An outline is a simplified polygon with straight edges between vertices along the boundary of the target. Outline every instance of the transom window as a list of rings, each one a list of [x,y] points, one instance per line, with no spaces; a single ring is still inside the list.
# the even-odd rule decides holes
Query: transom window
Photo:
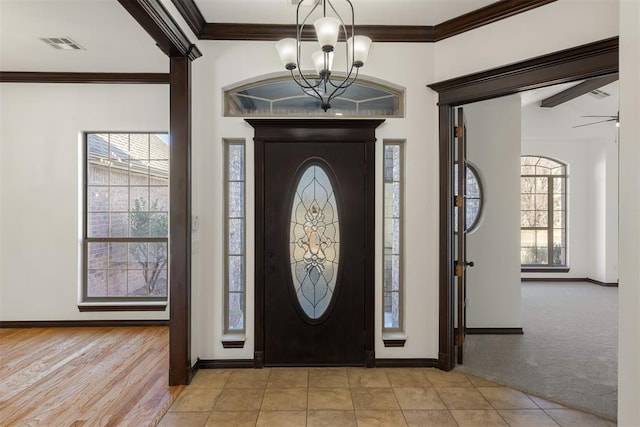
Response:
[[[225,101],[224,116],[247,117],[253,116],[268,117],[289,117],[318,116],[320,109],[320,101],[307,95],[292,79],[289,73],[284,74],[265,76],[256,80],[242,82],[226,89],[224,93]],[[404,117],[404,88],[374,79],[361,76],[339,96],[332,100],[331,108],[321,116],[355,117]]]
[[[159,301],[166,302],[168,289],[169,167],[169,146],[167,134],[142,133],[86,133],[85,137],[84,258],[83,302],[109,303],[139,301]]]
[[[521,263],[523,267],[536,267],[540,266],[557,267],[567,267],[566,219],[567,164],[544,157],[534,156],[521,156]]]

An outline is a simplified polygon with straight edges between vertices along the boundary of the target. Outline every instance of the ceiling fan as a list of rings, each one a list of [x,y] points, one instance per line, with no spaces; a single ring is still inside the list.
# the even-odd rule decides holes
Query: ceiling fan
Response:
[[[587,118],[602,118],[605,120],[601,120],[589,123],[573,126],[573,128],[575,128],[593,125],[601,123],[616,121],[616,126],[619,126],[619,114],[618,112],[615,116],[611,115],[588,115],[582,116],[580,117]]]

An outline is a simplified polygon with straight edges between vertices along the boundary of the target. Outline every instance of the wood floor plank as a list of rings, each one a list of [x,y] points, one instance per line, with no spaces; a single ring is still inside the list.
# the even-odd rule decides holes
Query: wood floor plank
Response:
[[[0,360],[0,425],[126,425],[155,425],[184,387],[168,387],[168,327],[92,327],[88,328],[37,328],[0,330],[0,349],[4,350]]]

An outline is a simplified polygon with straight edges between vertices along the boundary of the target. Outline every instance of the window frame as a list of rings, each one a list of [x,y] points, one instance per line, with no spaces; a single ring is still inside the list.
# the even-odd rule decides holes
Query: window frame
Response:
[[[89,135],[99,134],[156,135],[160,134],[169,136],[169,131],[83,131],[82,136],[82,241],[82,263],[81,282],[78,308],[81,312],[104,311],[166,311],[170,291],[169,274],[167,275],[167,296],[144,296],[92,297],[88,296],[89,275],[89,244],[96,243],[164,243],[167,249],[167,274],[169,264],[169,206],[167,206],[167,237],[89,237],[89,193]],[[167,178],[167,186],[168,204],[170,203],[169,194],[169,183],[170,177],[168,173]],[[170,161],[170,150],[166,162]],[[110,181],[106,186],[111,187]],[[131,187],[130,182],[126,188]]]
[[[468,235],[474,232],[479,228],[481,218],[484,210],[484,189],[481,177],[477,166],[468,160],[466,162],[466,170],[471,172],[474,177],[478,187],[479,197],[470,197],[465,193],[465,201],[471,199],[478,200],[478,209],[477,214],[470,226],[466,227],[465,231]],[[453,224],[454,226],[454,234],[457,234],[457,208],[455,211],[455,216]],[[454,172],[454,176],[457,176],[457,166],[459,162],[455,161],[453,170]],[[454,193],[457,194],[457,178],[454,182]],[[469,218],[468,212],[465,212],[465,219]],[[468,185],[467,190],[468,192]]]
[[[521,222],[520,230],[543,231],[547,231],[547,262],[544,264],[521,264],[521,272],[566,272],[570,271],[569,264],[568,225],[568,192],[569,164],[547,156],[535,155],[522,155],[521,159],[527,157],[543,159],[553,162],[564,169],[564,174],[522,174],[522,162],[520,177],[522,183],[522,178],[541,178],[546,179],[547,195],[547,227],[523,227]],[[564,192],[559,194],[563,195],[561,210],[563,217],[561,222],[564,226],[558,229],[563,230],[563,238],[561,242],[565,251],[563,264],[553,264],[554,232],[554,206],[553,202],[554,196],[554,178],[559,178],[563,179]],[[521,201],[520,211],[522,215],[522,203]],[[520,196],[524,194],[521,187]],[[522,241],[520,247],[522,251]]]
[[[404,275],[404,254],[405,236],[404,232],[405,226],[404,216],[405,190],[405,163],[406,141],[402,140],[383,140],[382,148],[383,152],[382,158],[383,168],[382,179],[383,183],[382,188],[383,195],[382,200],[382,330],[383,340],[385,347],[403,347],[406,341],[406,337],[404,327],[405,304],[404,300],[405,296]],[[399,220],[399,235],[398,254],[386,254],[386,220],[389,218]],[[385,320],[387,312],[385,303],[387,294],[397,292],[399,308],[398,327],[386,327]],[[392,256],[398,256],[398,263],[399,269],[398,278],[399,282],[397,291],[392,290],[387,290],[386,281],[386,267],[387,255]],[[386,215],[387,206],[386,193],[386,185],[389,183],[399,183],[399,210],[398,217]],[[387,180],[387,167],[386,147],[395,146],[399,147],[399,171],[398,180]]]
[[[224,348],[243,348],[244,344],[247,324],[246,302],[247,296],[247,276],[246,272],[247,252],[247,241],[246,237],[247,221],[247,175],[246,171],[247,163],[247,148],[245,139],[223,139],[223,169],[224,173],[223,182],[224,212],[224,264],[223,269],[224,275],[223,296],[224,300],[223,307],[223,337],[222,342]],[[229,297],[231,293],[230,288],[229,273],[230,275],[229,264],[230,256],[242,256],[242,305],[243,329],[229,329]],[[229,182],[241,182],[243,196],[242,217],[230,217],[230,209]],[[230,219],[242,219],[242,245],[241,254],[230,255],[229,228]],[[229,147],[234,145],[242,147],[242,180],[230,180],[230,166]]]

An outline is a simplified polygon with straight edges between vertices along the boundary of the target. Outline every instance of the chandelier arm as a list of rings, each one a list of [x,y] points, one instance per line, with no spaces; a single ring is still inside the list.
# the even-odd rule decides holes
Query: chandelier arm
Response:
[[[294,73],[294,70],[291,70],[292,78],[296,84],[298,84],[301,88],[306,89],[311,89],[316,88],[320,85],[320,81],[319,81],[314,84],[310,83],[305,77],[303,73],[298,72],[298,77],[296,77],[296,73]]]
[[[334,86],[335,88],[329,97],[328,96],[327,102],[331,101],[331,100],[340,96],[345,92],[347,88],[351,86],[355,81],[358,75],[358,68],[356,68],[356,74],[345,86],[346,78],[342,85],[336,86]]]

